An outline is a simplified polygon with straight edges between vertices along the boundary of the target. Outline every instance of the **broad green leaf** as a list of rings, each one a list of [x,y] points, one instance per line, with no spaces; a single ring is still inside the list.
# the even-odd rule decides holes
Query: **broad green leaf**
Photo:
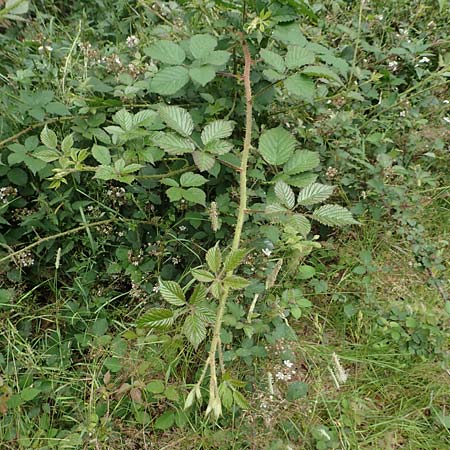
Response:
[[[214,281],[215,277],[212,273],[206,270],[202,269],[192,269],[191,273],[194,278],[198,281],[203,282],[210,282]]]
[[[320,163],[319,153],[306,150],[299,150],[301,151],[296,151],[283,167],[283,172],[288,175],[294,175],[299,173],[308,171],[317,167]]]
[[[113,117],[114,122],[118,124],[122,129],[126,131],[130,131],[133,127],[133,115],[124,109],[120,109]]]
[[[96,336],[102,336],[107,333],[108,327],[108,322],[106,318],[99,318],[95,320],[95,321],[92,325],[91,329],[92,333]]]
[[[170,187],[166,192],[166,194],[169,198],[171,202],[176,202],[182,199],[183,197],[184,191],[185,190],[179,187]]]
[[[314,173],[310,172],[305,172],[297,175],[291,176],[285,181],[289,184],[289,185],[294,187],[301,188],[305,187],[313,183],[317,180],[318,175]]]
[[[48,162],[46,163],[52,162],[60,158],[60,156],[61,156],[57,150],[47,148],[33,153],[33,156],[43,161]]]
[[[242,277],[235,275],[229,275],[224,278],[223,283],[232,289],[241,289],[246,287],[249,285],[249,281]]]
[[[39,389],[31,387],[27,387],[20,392],[20,397],[25,401],[30,401],[34,399],[41,391]]]
[[[169,303],[176,306],[183,306],[186,302],[184,293],[182,289],[178,283],[174,281],[163,281],[160,277],[159,282],[160,291],[159,291],[163,298]]]
[[[305,65],[314,63],[315,59],[315,55],[309,50],[303,47],[295,45],[288,46],[288,51],[285,58],[286,65],[289,69],[293,69],[298,68]]]
[[[287,208],[279,204],[268,204],[265,209],[265,213],[267,214],[271,214],[276,215],[283,214],[290,211]]]
[[[205,58],[214,50],[217,45],[217,39],[209,34],[199,34],[194,36],[190,39],[189,46],[190,50],[192,54],[195,59]]]
[[[165,40],[160,41],[156,42],[149,47],[144,50],[144,53],[152,58],[162,62],[166,64],[174,65],[178,65],[182,64],[185,59],[185,52],[182,47],[175,43],[171,41]]]
[[[308,384],[299,381],[295,381],[291,383],[290,383],[287,390],[286,399],[289,401],[294,401],[298,399],[306,396],[308,392]]]
[[[303,69],[302,73],[309,76],[329,79],[337,82],[342,85],[342,83],[339,77],[336,73],[326,66],[323,66],[317,65],[315,66],[309,66]]]
[[[194,313],[194,314],[187,316],[184,322],[183,327],[183,332],[186,337],[193,346],[196,349],[201,342],[205,339],[206,335],[206,324],[203,319]]]
[[[175,415],[173,411],[167,411],[157,418],[154,424],[154,428],[157,430],[166,430],[170,428],[174,425],[175,421]]]
[[[194,129],[194,123],[191,116],[189,112],[182,108],[178,106],[161,106],[159,109],[159,114],[161,118],[166,124],[170,128],[176,131],[182,135],[186,137],[190,136]]]
[[[120,173],[123,174],[129,174],[135,172],[139,170],[143,167],[143,165],[135,163],[133,163],[128,165],[127,165],[122,169]]]
[[[206,125],[203,130],[201,134],[201,138],[202,142],[206,145],[212,141],[220,139],[228,138],[232,134],[234,126],[234,121],[216,120]]]
[[[274,83],[281,80],[285,78],[285,75],[282,74],[272,69],[265,69],[264,71],[263,69],[263,74],[266,79],[271,82]]]
[[[204,191],[200,189],[195,187],[191,187],[183,192],[183,198],[193,203],[199,204],[203,206],[206,206],[206,195]]]
[[[204,150],[211,153],[215,155],[223,155],[228,153],[233,149],[233,145],[231,142],[224,140],[215,140],[208,142],[209,143],[205,146]]]
[[[55,132],[51,130],[45,125],[44,129],[41,131],[40,136],[41,142],[48,148],[52,149],[56,149],[57,143],[57,137]]]
[[[275,185],[275,193],[279,201],[285,206],[291,210],[295,205],[295,195],[293,191],[289,185],[283,181],[278,181]]]
[[[182,88],[189,82],[189,71],[185,68],[181,66],[175,66],[173,67],[168,67],[160,71],[152,78],[150,86],[152,92],[162,95],[173,95]]]
[[[200,62],[203,64],[207,64],[215,66],[220,66],[225,65],[228,61],[231,55],[232,54],[227,51],[221,50],[216,50],[218,51],[213,51],[210,53],[204,58],[202,58]]]
[[[108,148],[95,144],[94,144],[92,148],[92,155],[96,160],[98,162],[103,165],[107,166],[111,164],[111,156]]]
[[[69,152],[72,148],[74,143],[73,134],[68,134],[63,140],[61,144],[61,150],[65,153]]]
[[[174,316],[173,311],[168,309],[158,308],[152,308],[142,315],[137,321],[138,327],[149,327],[157,329],[167,329],[173,324]]]
[[[196,187],[201,186],[207,182],[208,180],[201,175],[200,174],[196,174],[192,172],[187,172],[183,174],[182,174],[180,178],[180,182],[181,186],[186,187]]]
[[[298,272],[298,278],[304,280],[312,278],[315,275],[316,271],[314,267],[309,265],[303,265],[299,267]]]
[[[295,230],[299,232],[305,239],[311,230],[311,224],[309,220],[303,215],[299,214],[295,214],[289,218],[287,222],[287,225],[291,227]]]
[[[157,112],[152,110],[142,110],[135,114],[133,118],[133,122],[134,126],[144,126],[149,125],[154,121],[157,116]]]
[[[206,290],[205,286],[202,284],[197,284],[194,289],[189,299],[189,303],[193,305],[196,304],[203,302],[206,298],[207,291]]]
[[[286,25],[280,25],[276,26],[273,32],[274,38],[279,40],[286,44],[293,44],[303,46],[307,45],[307,41],[300,29],[298,22],[297,22]]]
[[[245,398],[239,391],[235,390],[233,392],[233,398],[235,403],[242,409],[249,409],[250,405],[249,404]]]
[[[26,172],[23,169],[19,168],[12,168],[14,169],[10,169],[7,173],[7,176],[10,182],[16,185],[22,186],[27,184],[28,180],[28,176]]]
[[[354,219],[350,211],[342,206],[336,205],[324,205],[314,211],[312,217],[319,222],[325,225],[332,226],[341,226],[354,224],[358,225],[360,223]]]
[[[264,132],[259,139],[259,151],[267,163],[275,165],[280,165],[286,163],[293,153],[296,145],[296,141],[292,134],[282,128],[278,127]]]
[[[146,391],[153,394],[162,394],[165,390],[165,385],[163,381],[161,380],[153,380],[148,383],[145,388]]]
[[[328,199],[333,193],[334,187],[325,185],[318,183],[314,183],[301,190],[298,196],[297,201],[299,205],[306,206],[313,205],[317,203],[320,203]]]
[[[5,17],[12,16],[19,15],[28,12],[29,6],[29,1],[27,0],[6,0],[5,4],[4,5],[8,12],[7,16]]]
[[[282,57],[276,53],[266,49],[261,49],[260,54],[264,61],[271,66],[278,72],[282,73],[285,71],[286,67],[284,61]]]
[[[215,161],[215,158],[207,153],[203,151],[201,151],[195,150],[192,155],[195,163],[199,170],[202,171],[210,170],[214,165]]]
[[[184,138],[174,133],[162,133],[154,139],[155,144],[163,149],[168,153],[172,155],[179,155],[193,152],[195,148],[195,144],[188,138]]]
[[[222,262],[222,258],[221,251],[217,242],[216,245],[208,250],[206,254],[206,259],[209,269],[213,272],[217,274],[219,272]]]
[[[296,96],[305,100],[311,103],[313,102],[316,93],[316,89],[312,79],[304,75],[299,74],[295,74],[290,76],[284,80],[284,85],[287,90],[289,94]]]
[[[99,166],[98,168],[97,166],[95,173],[94,178],[103,180],[107,181],[108,180],[114,179],[118,176],[117,175],[113,167],[109,166]]]
[[[192,80],[198,83],[202,86],[205,86],[211,81],[215,78],[216,72],[215,67],[208,65],[203,65],[205,66],[191,68],[189,71],[189,75]]]
[[[225,259],[224,265],[224,269],[226,273],[227,272],[235,270],[241,263],[247,253],[247,249],[237,249],[239,250],[234,250],[230,251],[230,252]]]

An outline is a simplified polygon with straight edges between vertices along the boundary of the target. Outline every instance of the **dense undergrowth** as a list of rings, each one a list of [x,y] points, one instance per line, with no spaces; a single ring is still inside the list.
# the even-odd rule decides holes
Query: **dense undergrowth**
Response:
[[[397,449],[444,449],[450,447],[450,384],[449,213],[450,63],[449,16],[445,1],[348,2],[344,1],[210,2],[99,1],[95,2],[25,1],[16,6],[8,0],[0,13],[0,448],[10,449]]]

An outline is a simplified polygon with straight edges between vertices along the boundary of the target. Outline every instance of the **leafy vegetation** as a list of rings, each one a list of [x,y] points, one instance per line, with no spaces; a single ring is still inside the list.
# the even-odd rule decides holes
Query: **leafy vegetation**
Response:
[[[287,449],[372,448],[442,449],[450,446],[449,383],[450,300],[448,294],[449,266],[449,98],[450,54],[447,25],[450,17],[445,1],[348,4],[344,1],[214,2],[62,2],[8,0],[0,3],[0,108],[0,441],[4,449],[237,448]]]

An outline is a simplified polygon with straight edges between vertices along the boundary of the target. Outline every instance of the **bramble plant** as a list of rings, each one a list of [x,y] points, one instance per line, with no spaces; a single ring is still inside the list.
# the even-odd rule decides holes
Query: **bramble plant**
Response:
[[[445,366],[447,354],[445,321],[450,310],[445,282],[448,232],[432,242],[421,208],[442,201],[437,217],[448,209],[441,167],[446,167],[448,104],[443,99],[448,89],[449,53],[441,34],[445,28],[445,7],[429,22],[430,5],[415,8],[402,0],[397,7],[340,1],[212,2],[77,2],[66,6],[63,1],[0,2],[0,43],[0,76],[0,179],[0,318],[5,325],[0,334],[0,439],[20,448],[120,448],[146,445],[148,431],[162,448],[172,426],[181,434],[168,448],[263,448],[361,446],[364,439],[375,448],[404,445],[403,440],[384,442],[373,430],[381,424],[397,436],[396,424],[411,413],[399,406],[386,421],[381,415],[389,401],[372,399],[388,369],[404,373],[418,360]],[[432,408],[419,401],[429,431],[448,422],[437,377],[426,389],[434,396]],[[399,279],[403,263],[421,290],[413,293]],[[124,428],[141,429],[143,438],[125,438]],[[421,448],[442,448],[443,430],[434,436],[436,444]],[[426,304],[433,297],[427,289],[437,292],[440,304]],[[257,437],[261,424],[274,435]],[[195,429],[195,444],[182,440]]]

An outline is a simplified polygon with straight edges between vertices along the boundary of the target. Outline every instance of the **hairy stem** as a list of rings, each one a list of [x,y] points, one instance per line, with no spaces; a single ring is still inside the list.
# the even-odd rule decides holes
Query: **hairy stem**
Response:
[[[245,91],[246,105],[245,134],[242,153],[241,152],[240,177],[239,181],[240,187],[240,195],[239,206],[232,247],[233,252],[239,248],[243,226],[245,220],[247,205],[247,166],[251,147],[252,131],[252,95],[250,79],[250,74],[252,61],[246,41],[242,37],[242,45],[245,62],[243,78]],[[218,394],[216,367],[216,360],[215,356],[220,344],[220,334],[225,308],[229,293],[229,287],[225,286],[220,296],[211,345],[207,362],[210,368],[210,402],[208,406],[207,413],[213,410],[216,416],[220,415],[220,401]],[[226,274],[231,275],[232,271]],[[213,407],[219,405],[219,408]]]

